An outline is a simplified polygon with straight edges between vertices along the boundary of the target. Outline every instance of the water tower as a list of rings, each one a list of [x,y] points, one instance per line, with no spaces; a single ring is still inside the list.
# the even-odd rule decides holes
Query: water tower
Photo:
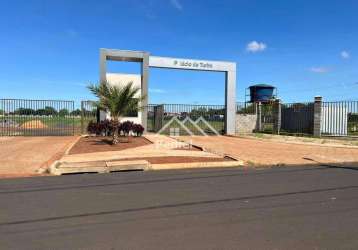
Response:
[[[266,84],[257,84],[249,87],[247,90],[249,90],[250,101],[249,102],[253,103],[257,103],[261,102],[262,103],[266,103],[271,101],[275,99],[277,95],[277,90],[274,86]],[[246,102],[246,96],[249,96],[246,93],[245,100]]]

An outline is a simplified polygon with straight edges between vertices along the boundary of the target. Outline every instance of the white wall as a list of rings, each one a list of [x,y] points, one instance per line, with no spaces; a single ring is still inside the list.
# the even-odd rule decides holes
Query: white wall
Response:
[[[133,82],[133,86],[136,87],[141,88],[141,75],[131,74],[108,73],[107,73],[106,76],[107,81],[112,85],[122,86],[128,84],[129,82]],[[135,122],[133,123],[141,124],[141,119],[142,113],[140,110],[137,117],[125,117],[121,118],[121,122],[129,120]],[[110,114],[105,112],[101,112],[100,119],[102,120],[106,119],[110,119]],[[136,96],[138,99],[141,95],[141,90],[139,90]]]

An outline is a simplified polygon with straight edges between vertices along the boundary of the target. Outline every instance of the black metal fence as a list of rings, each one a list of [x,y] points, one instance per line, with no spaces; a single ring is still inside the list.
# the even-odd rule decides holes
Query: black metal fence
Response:
[[[272,133],[276,132],[276,125],[280,126],[279,130],[281,134],[304,135],[313,135],[314,116],[320,115],[321,125],[320,131],[323,136],[353,136],[358,137],[358,101],[342,101],[340,102],[322,102],[320,112],[315,114],[315,104],[311,102],[291,103],[281,103],[278,110],[275,102],[261,104],[237,103],[236,108],[236,114],[248,114],[255,115],[257,123],[254,129],[261,132]],[[32,136],[65,135],[86,134],[88,123],[99,119],[99,114],[94,101],[82,101],[80,106],[76,108],[75,101],[46,100],[0,99],[0,136],[15,136],[19,135]],[[156,104],[152,104],[147,106],[143,112],[148,112],[148,131],[168,134],[181,135],[224,134],[225,124],[225,105],[217,105]],[[280,123],[276,120],[280,117]],[[276,110],[280,111],[278,116]],[[257,119],[258,114],[261,119]]]
[[[281,103],[269,102],[267,103],[262,103],[261,105],[257,105],[258,114],[261,118],[259,122],[258,128],[259,132],[270,133],[277,133],[278,130],[280,134],[295,135],[309,135],[313,133],[313,128],[314,106],[312,102],[290,103]],[[275,124],[280,127],[275,129]],[[281,121],[277,121],[278,118]]]
[[[224,134],[225,109],[225,105],[198,105],[176,104],[160,104],[162,105],[152,104],[147,107],[148,120],[147,124],[149,132],[157,132],[165,134],[178,135],[201,135],[204,133],[208,135]]]
[[[73,101],[45,100],[35,100],[13,99],[0,99],[0,136],[11,136],[24,135],[35,136],[58,135],[71,135],[75,134],[76,118],[76,112]]]
[[[309,135],[313,134],[314,110],[314,103],[310,102],[304,103],[287,103],[281,104],[281,122],[280,133],[283,134],[306,135]]]
[[[343,101],[339,102],[322,102],[321,119],[321,132],[323,136],[358,136],[358,101]]]
[[[81,101],[81,111],[80,115],[81,123],[80,130],[76,130],[77,134],[86,134],[87,132],[87,128],[90,121],[91,121],[95,122],[99,120],[99,115],[100,117],[99,111],[98,111],[94,101],[88,101],[90,100],[86,101]]]
[[[257,103],[239,102],[237,102],[236,105],[236,113],[239,114],[256,114],[257,104]]]
[[[258,107],[258,110],[260,110],[261,118],[261,125],[259,126],[262,133],[263,132],[267,133],[271,133],[273,132],[274,120],[274,112],[273,114],[274,108],[273,103],[269,102],[270,103],[262,103],[261,106]]]

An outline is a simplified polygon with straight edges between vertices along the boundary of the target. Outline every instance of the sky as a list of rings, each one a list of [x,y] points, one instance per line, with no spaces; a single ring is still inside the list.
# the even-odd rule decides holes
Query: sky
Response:
[[[105,48],[148,51],[153,55],[162,56],[214,60],[237,62],[237,101],[245,100],[245,89],[252,84],[264,83],[276,86],[279,98],[286,102],[312,101],[315,95],[321,95],[326,101],[345,100],[358,100],[358,0],[316,0],[312,1],[298,0],[230,0],[226,1],[196,0],[162,0],[100,1],[60,0],[56,1],[24,0],[1,0],[0,8],[0,98],[80,100],[94,100],[85,86],[99,81],[99,48]],[[149,69],[149,103],[220,104],[224,104],[224,73],[171,70],[165,69]],[[140,65],[136,63],[111,62],[108,67],[110,72],[139,73]]]

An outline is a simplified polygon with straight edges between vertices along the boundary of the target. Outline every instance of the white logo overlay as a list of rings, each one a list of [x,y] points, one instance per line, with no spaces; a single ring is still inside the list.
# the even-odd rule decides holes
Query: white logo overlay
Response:
[[[178,136],[180,135],[179,131],[181,131],[179,127],[170,127],[174,123],[176,123],[187,132],[190,136],[194,136],[194,132],[184,124],[188,122],[193,125],[196,130],[203,136],[208,136],[208,135],[198,124],[201,122],[209,128],[211,132],[217,136],[221,136],[220,135],[216,130],[216,129],[212,127],[210,123],[208,122],[201,116],[196,120],[194,121],[189,117],[188,116],[182,121],[178,120],[178,116],[174,116],[171,120],[164,125],[157,133],[158,134],[162,134],[160,133],[164,132],[169,126],[170,128],[170,135],[173,131],[174,134],[170,136]]]
[[[194,136],[199,134],[199,136],[209,136],[208,132],[212,136],[221,136],[213,126],[206,120],[201,116],[195,120],[195,121],[188,116],[182,121],[178,118],[180,116],[174,116],[155,134],[160,135],[165,131],[169,129],[169,137],[177,137],[181,135],[180,133],[181,129],[185,131],[186,136]],[[188,143],[184,143],[179,141],[171,142],[162,141],[158,144],[160,147],[171,148],[190,148],[192,144],[191,141]],[[203,124],[204,127],[206,127],[205,131],[198,125]],[[185,124],[190,124],[190,127]],[[198,134],[195,134],[195,130],[196,132]]]

